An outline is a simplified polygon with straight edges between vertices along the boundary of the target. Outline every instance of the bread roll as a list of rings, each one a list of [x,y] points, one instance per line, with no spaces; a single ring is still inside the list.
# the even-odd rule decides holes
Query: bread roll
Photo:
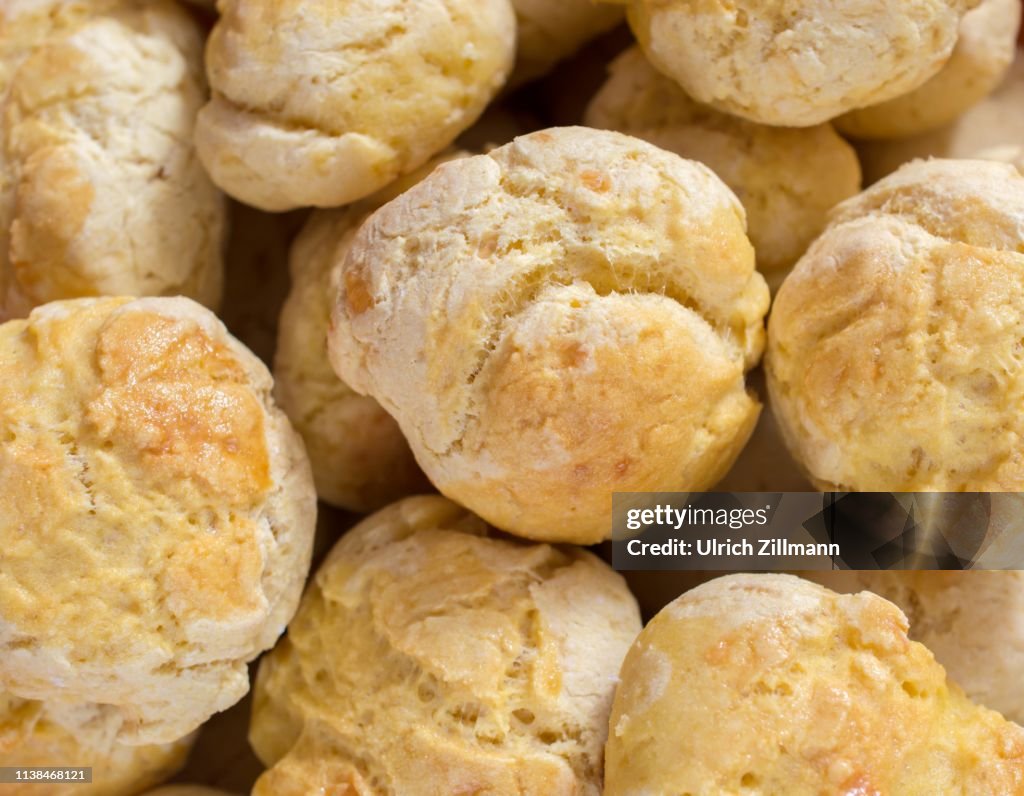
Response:
[[[149,792],[146,796],[231,796],[224,791],[214,789],[200,786],[186,785],[172,785]]]
[[[247,693],[247,662],[276,641],[296,607],[308,568],[315,518],[315,495],[302,443],[270,399],[271,379],[263,364],[233,339],[211,313],[185,298],[108,298],[55,302],[34,310],[28,319],[0,325],[0,535],[0,689],[15,697],[89,708],[116,729],[115,740],[133,745],[174,742]]]
[[[574,53],[589,40],[613,28],[625,18],[621,8],[591,0],[512,0],[517,22],[517,40],[516,63],[512,82],[519,83],[541,76],[548,71],[558,62]]]

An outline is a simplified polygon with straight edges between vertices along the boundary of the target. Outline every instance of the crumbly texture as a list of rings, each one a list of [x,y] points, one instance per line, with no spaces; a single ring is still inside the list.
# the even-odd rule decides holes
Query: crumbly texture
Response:
[[[204,172],[193,147],[193,126],[206,92],[202,68],[202,30],[189,13],[168,0],[13,0],[0,7],[0,243],[0,319],[25,316],[31,308],[48,301],[96,295],[186,295],[215,308],[222,292],[225,200]]]
[[[611,64],[608,81],[591,101],[585,116],[587,125],[631,134],[681,156],[706,164],[734,191],[746,210],[750,237],[756,252],[757,267],[775,289],[825,225],[829,209],[860,190],[860,168],[855,151],[827,124],[801,129],[773,128],[725,114],[691,99],[675,82],[656,71],[638,48],[631,48]]]
[[[920,135],[952,123],[964,112],[991,93],[1002,81],[1015,56],[1017,32],[1021,18],[1021,0],[983,0],[981,4],[963,17],[956,45],[949,60],[938,74],[913,91],[880,104],[850,112],[836,120],[837,127],[843,134],[858,138],[885,139]]]
[[[857,145],[866,181],[872,183],[888,175],[904,164],[918,158],[983,159],[1010,162],[1024,159],[1024,57],[1018,56],[1005,79],[994,93],[967,111],[953,123],[933,132],[904,139],[879,141],[859,141]]]
[[[620,663],[641,626],[636,604],[619,575],[587,551],[497,539],[482,521],[442,497],[409,498],[372,516],[343,537],[314,578],[285,641],[263,659],[257,679],[250,742],[269,769],[256,784],[253,796],[295,796],[323,792],[413,796],[443,794],[599,796],[608,713]]]
[[[1024,387],[1024,316],[1024,176],[1016,166],[992,162],[933,160],[912,163],[835,209],[830,226],[793,270],[776,297],[771,316],[766,370],[772,405],[788,446],[819,488],[846,491],[1017,491],[1024,489],[1024,417],[1019,410]]]
[[[271,399],[271,377],[263,365],[231,337],[211,312],[184,298],[117,299],[57,301],[0,327],[0,545],[0,689],[20,698],[88,706],[117,727],[117,740],[132,744],[173,742],[245,694],[249,686],[246,663],[275,642],[295,610],[309,565],[315,517],[315,492],[301,441]]]
[[[365,197],[425,163],[471,125],[506,81],[515,52],[515,16],[508,0],[445,0],[411,3],[406,0],[280,0],[224,0],[205,54],[213,97],[199,115],[196,137],[199,153],[215,182],[236,198],[265,210],[277,211],[300,206],[337,207]]]
[[[592,0],[511,0],[516,15],[517,27],[516,65],[510,82],[519,83],[544,75],[558,62],[574,53],[589,40],[611,29],[624,20],[623,9],[619,6],[606,4]]]
[[[88,766],[92,768],[92,783],[44,781],[0,786],[5,796],[132,796],[169,778],[182,766],[194,739],[191,735],[166,744],[130,746],[117,742],[123,719],[94,705],[51,703],[20,699],[0,691],[0,767]]]
[[[345,262],[328,345],[334,368],[356,391],[376,397],[401,426],[421,466],[439,490],[510,533],[548,541],[595,542],[610,533],[611,492],[697,490],[711,485],[728,469],[756,422],[760,405],[745,389],[744,373],[760,358],[769,290],[753,267],[753,251],[745,235],[744,212],[733,194],[705,167],[621,134],[582,128],[559,128],[527,135],[486,155],[444,163],[428,178],[374,214],[354,237]]]
[[[429,482],[419,468],[397,423],[373,398],[358,394],[336,375],[327,356],[327,336],[333,303],[339,289],[342,262],[359,227],[372,212],[427,176],[441,160],[436,159],[368,199],[344,209],[318,211],[312,215],[292,247],[290,256],[291,290],[281,312],[274,365],[275,393],[281,406],[305,441],[319,498],[329,503],[361,513],[378,509],[401,497],[431,491]]]
[[[853,109],[873,105],[913,90],[936,74],[952,54],[962,14],[978,5],[980,0],[745,0],[725,3],[717,0],[617,0],[628,3],[628,20],[649,59],[658,69],[675,80],[696,100],[754,121],[777,126],[812,126]]]
[[[829,794],[895,794],[921,796],[939,793],[1012,795],[1024,792],[1024,729],[969,701],[924,646],[907,638],[907,620],[897,607],[873,594],[841,595],[788,575],[735,575],[714,580],[683,595],[657,615],[636,640],[625,661],[612,712],[606,764],[606,796],[646,796],[650,794],[786,794],[790,796]]]
[[[1020,686],[1020,673],[1024,668],[1024,571],[968,571],[956,572],[852,572],[846,571],[807,573],[807,577],[837,592],[871,591],[896,604],[908,617],[911,637],[925,645],[972,700],[999,712],[1019,724],[1024,722],[1024,698]]]

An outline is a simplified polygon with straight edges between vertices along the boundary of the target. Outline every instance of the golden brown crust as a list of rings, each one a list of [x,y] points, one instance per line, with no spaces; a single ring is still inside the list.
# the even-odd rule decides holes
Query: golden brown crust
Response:
[[[52,303],[0,328],[0,435],[0,546],[6,551],[0,577],[0,687],[21,698],[96,703],[121,719],[117,738],[134,744],[175,740],[241,697],[249,687],[245,663],[274,642],[294,610],[309,562],[316,503],[302,445],[270,398],[271,380],[265,368],[228,334],[212,314],[185,298],[84,300]]]
[[[720,578],[689,591],[658,614],[638,637],[625,661],[611,717],[606,766],[606,795],[620,796],[656,793],[783,793],[792,795],[980,793],[1010,796],[1024,790],[1024,730],[993,712],[973,704],[947,678],[926,647],[907,638],[907,621],[897,607],[870,593],[840,596],[811,583],[787,575],[736,575]]]
[[[625,651],[639,629],[637,606],[619,576],[592,555],[577,548],[562,549],[497,539],[479,519],[439,496],[406,499],[370,517],[342,538],[318,572],[283,643],[263,659],[257,680],[250,740],[270,769],[256,784],[255,796],[299,796],[329,786],[347,793],[427,795],[449,793],[599,795],[602,751],[615,676]]]
[[[486,155],[443,164],[427,179],[373,215],[351,243],[328,345],[335,368],[355,390],[375,396],[401,425],[421,466],[439,489],[507,531],[532,538],[589,543],[608,534],[612,491],[699,489],[713,484],[728,468],[756,422],[758,403],[745,389],[744,374],[760,357],[768,295],[744,231],[744,213],[732,193],[705,168],[621,134],[578,128],[561,128],[531,134]]]

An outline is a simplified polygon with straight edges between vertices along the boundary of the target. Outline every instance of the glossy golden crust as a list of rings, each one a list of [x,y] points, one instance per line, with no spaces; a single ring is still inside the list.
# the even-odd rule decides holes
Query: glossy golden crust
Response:
[[[625,660],[612,714],[606,764],[606,795],[615,796],[673,793],[710,794],[762,793],[813,796],[824,793],[924,795],[937,793],[1016,795],[1024,790],[1024,730],[991,711],[973,704],[953,685],[925,647],[908,639],[906,619],[896,606],[870,593],[840,596],[814,584],[787,575],[737,575],[719,578],[689,591],[658,614],[641,633]]]
[[[259,756],[271,767],[254,788],[255,796],[299,796],[329,786],[348,793],[414,796],[451,793],[599,795],[603,747],[616,672],[640,625],[636,604],[620,577],[589,552],[496,539],[482,521],[442,497],[419,497],[401,501],[365,520],[339,542],[316,575],[284,642],[262,661],[257,681],[250,739]]]
[[[93,705],[50,703],[18,699],[0,691],[0,767],[24,767],[79,766],[92,768],[92,782],[40,782],[1,785],[5,796],[131,796],[168,778],[183,764],[194,739],[191,735],[167,744],[130,746],[116,742],[122,719],[115,713]]]
[[[1024,486],[1024,451],[1017,440],[1023,431],[1019,397],[1024,386],[1020,342],[1024,337],[1024,320],[1019,311],[1024,293],[1024,177],[1016,167],[998,163],[937,160],[910,164],[835,210],[831,225],[795,268],[779,292],[771,316],[766,367],[772,404],[786,443],[819,488],[870,491],[1020,491]]]
[[[95,704],[120,719],[117,739],[135,744],[173,741],[239,699],[249,688],[245,663],[273,644],[294,611],[309,564],[316,500],[302,444],[270,399],[271,379],[265,368],[207,311],[185,298],[119,299],[54,302],[0,328],[0,550],[0,687],[21,698]]]
[[[616,130],[637,136],[671,152],[706,164],[734,191],[746,210],[750,237],[756,253],[757,267],[775,289],[787,272],[825,226],[829,209],[860,190],[860,168],[855,151],[827,124],[801,129],[772,128],[732,116],[693,101],[675,82],[655,71],[638,48],[632,48],[611,64],[609,79],[588,106],[585,119],[589,126]]]
[[[198,150],[213,179],[233,197],[271,212],[301,206],[337,207],[365,197],[420,166],[448,145],[477,118],[503,84],[512,66],[515,46],[515,17],[508,0],[445,0],[416,4],[404,0],[284,1],[226,0],[207,47],[207,68],[214,97],[200,114],[196,134]]]
[[[192,145],[193,123],[206,94],[201,62],[202,30],[187,12],[167,0],[90,0],[71,2],[18,0],[0,7],[0,260],[0,318],[24,316],[33,307],[48,301],[95,295],[187,295],[213,307],[220,301],[225,213],[224,199],[201,168]]]
[[[877,104],[917,88],[941,69],[955,45],[961,16],[981,0],[842,0],[833,3],[820,0],[747,0],[725,3],[714,0],[629,0],[628,19],[647,56],[658,69],[673,78],[696,100],[753,121],[778,126],[812,126],[856,108]]]
[[[427,179],[373,215],[351,242],[328,346],[335,369],[355,390],[375,396],[401,425],[422,468],[441,491],[507,531],[536,539],[590,543],[608,535],[612,491],[694,489],[712,485],[730,465],[756,422],[759,404],[745,389],[744,373],[760,356],[769,291],[753,267],[753,252],[745,235],[743,209],[711,171],[625,135],[582,128],[560,128],[527,135],[486,155],[443,164]]]

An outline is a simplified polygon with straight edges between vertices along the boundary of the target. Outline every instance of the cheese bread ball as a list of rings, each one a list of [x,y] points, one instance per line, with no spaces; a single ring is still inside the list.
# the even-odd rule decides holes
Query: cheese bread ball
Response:
[[[596,0],[511,0],[517,19],[517,39],[516,62],[512,82],[523,82],[544,74],[558,62],[574,53],[589,40],[615,27],[625,18],[621,7],[601,3]]]
[[[205,51],[213,98],[199,115],[196,136],[199,153],[215,182],[236,199],[273,212],[300,206],[337,207],[365,197],[412,170],[446,147],[477,118],[504,83],[512,65],[515,48],[515,16],[508,0],[439,0],[411,3],[400,0],[221,0],[220,16]]]
[[[0,583],[0,689],[19,698],[91,707],[117,727],[116,739],[129,744],[165,743],[187,734],[215,712],[230,706],[248,691],[247,662],[276,641],[296,607],[309,564],[315,516],[315,493],[301,441],[270,398],[271,378],[264,365],[232,338],[210,312],[185,298],[109,298],[50,303],[0,327]]]
[[[918,158],[936,157],[955,159],[981,159],[1011,162],[1024,157],[1024,57],[1018,56],[1006,77],[995,92],[967,111],[953,123],[931,133],[895,140],[859,141],[857,145],[866,181],[872,183],[891,173],[904,164]]]
[[[908,639],[906,618],[896,606],[871,593],[841,596],[812,583],[788,575],[732,575],[699,586],[666,607],[644,629],[627,655],[612,712],[606,764],[606,796],[633,794],[731,794],[752,793],[816,796],[823,794],[1015,794],[1024,791],[1024,729],[969,701],[924,646]]]
[[[632,48],[611,64],[609,80],[592,100],[585,117],[588,126],[613,129],[634,135],[681,156],[705,163],[734,191],[746,209],[750,239],[754,246],[758,268],[775,289],[787,272],[824,227],[829,209],[860,190],[860,167],[854,150],[828,124],[802,129],[772,128],[722,113],[690,99],[675,82],[657,72],[637,48]]]
[[[366,200],[343,209],[321,210],[313,214],[293,245],[289,260],[292,287],[281,313],[274,366],[275,392],[281,406],[303,438],[308,452],[319,498],[329,503],[358,512],[372,511],[406,495],[432,490],[417,464],[398,425],[374,399],[354,392],[333,370],[327,355],[327,336],[333,302],[339,286],[341,266],[353,238],[370,213],[429,174],[440,161],[436,159]]]
[[[707,168],[618,133],[561,127],[524,136],[488,154],[442,164],[428,178],[374,214],[354,237],[344,264],[328,347],[336,371],[358,392],[374,396],[398,422],[421,466],[440,491],[504,530],[544,541],[596,542],[610,533],[611,492],[697,490],[713,485],[729,467],[756,423],[760,404],[746,389],[744,374],[760,357],[769,290],[755,269],[742,209],[734,195]]]
[[[0,785],[0,790],[7,796],[132,796],[144,789],[168,779],[182,766],[194,739],[192,735],[164,744],[129,746],[116,741],[125,718],[95,705],[49,703],[20,699],[0,691],[0,767],[92,767],[92,782],[72,781],[39,781]]]
[[[202,68],[202,30],[186,10],[163,0],[10,0],[0,7],[0,320],[26,315],[31,308],[48,301],[98,295],[186,295],[215,308],[221,295],[225,200],[206,175],[193,148],[193,126],[206,92]]]
[[[957,42],[950,58],[940,72],[915,90],[877,105],[850,112],[836,120],[837,128],[845,134],[858,138],[895,138],[918,135],[947,125],[989,94],[1000,84],[1014,58],[1016,50],[1016,35],[1021,17],[1021,0],[982,0],[981,4],[963,17]]]
[[[253,796],[301,796],[324,791],[366,794],[400,793],[404,796],[481,793],[497,796],[542,793],[552,796],[599,796],[609,708],[620,664],[641,626],[636,604],[620,576],[586,550],[522,543],[494,536],[482,521],[440,496],[409,498],[373,515],[343,537],[316,574],[285,640],[260,663],[249,741],[270,770],[257,781]]]
[[[628,20],[648,58],[658,69],[678,82],[695,100],[764,124],[801,127],[819,124],[852,109],[873,105],[913,90],[937,73],[949,58],[956,42],[961,17],[982,0],[754,0],[724,3],[701,0],[615,0],[628,3]]]
[[[1024,449],[1017,438],[1024,432],[1020,403],[1024,388],[1024,314],[1024,176],[1016,166],[992,162],[932,160],[911,163],[834,210],[831,224],[796,266],[777,295],[770,321],[766,375],[772,404],[786,444],[819,489],[847,491],[1024,491]]]
[[[1024,723],[1024,691],[1021,687],[1020,673],[1024,667],[1024,571],[966,571],[868,572],[842,571],[807,573],[807,577],[837,592],[871,591],[897,604],[908,616],[911,637],[927,646],[971,699],[999,712],[1017,723]]]

